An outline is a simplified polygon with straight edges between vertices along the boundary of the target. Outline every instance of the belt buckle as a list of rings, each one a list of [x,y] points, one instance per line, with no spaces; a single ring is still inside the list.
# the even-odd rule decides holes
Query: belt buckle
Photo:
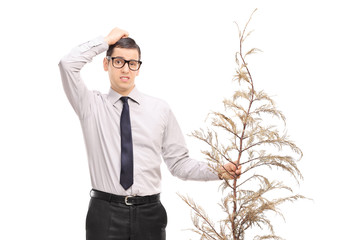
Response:
[[[128,198],[134,197],[132,196],[126,196],[125,199],[125,203],[128,207],[129,206],[133,205],[133,203],[129,203],[128,200]]]

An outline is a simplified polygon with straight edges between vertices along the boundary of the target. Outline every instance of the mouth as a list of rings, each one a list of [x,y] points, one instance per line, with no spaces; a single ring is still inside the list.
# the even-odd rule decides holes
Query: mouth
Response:
[[[120,80],[123,82],[127,82],[131,79],[129,78],[131,77],[124,76],[120,77]]]

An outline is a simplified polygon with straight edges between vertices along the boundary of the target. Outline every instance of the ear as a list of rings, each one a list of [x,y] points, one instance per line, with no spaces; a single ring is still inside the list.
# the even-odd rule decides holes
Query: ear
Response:
[[[108,71],[109,63],[106,57],[105,57],[103,61],[103,65],[104,71]]]

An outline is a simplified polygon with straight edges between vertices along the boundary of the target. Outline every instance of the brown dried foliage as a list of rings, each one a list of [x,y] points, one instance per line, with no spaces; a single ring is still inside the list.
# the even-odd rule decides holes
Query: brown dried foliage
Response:
[[[277,109],[273,100],[263,91],[255,91],[253,79],[246,61],[248,56],[261,50],[254,48],[243,54],[243,44],[245,40],[251,33],[246,31],[253,14],[242,31],[238,27],[240,44],[239,52],[236,53],[235,59],[238,67],[234,79],[238,84],[239,88],[234,93],[232,98],[223,100],[225,108],[224,112],[211,112],[210,117],[211,129],[194,131],[191,135],[208,145],[209,150],[202,151],[206,156],[212,169],[220,173],[221,167],[228,162],[237,166],[241,163],[242,169],[242,174],[231,179],[223,179],[221,186],[223,197],[220,205],[227,218],[219,220],[217,224],[210,220],[204,209],[193,201],[190,197],[180,196],[193,210],[192,220],[195,227],[194,231],[200,235],[200,240],[244,240],[247,230],[253,228],[268,229],[265,234],[254,237],[255,240],[270,239],[283,239],[275,235],[274,228],[267,214],[272,212],[283,216],[278,206],[285,202],[291,202],[304,198],[302,195],[292,194],[292,189],[279,180],[269,180],[269,171],[263,171],[264,167],[270,169],[270,173],[276,170],[281,170],[290,173],[297,181],[303,178],[296,162],[302,158],[302,151],[290,140],[285,132],[281,134],[279,129],[284,129],[286,119],[282,112]],[[282,190],[290,192],[285,197],[275,198],[268,198]],[[268,125],[270,117],[275,117],[282,123],[275,125]]]

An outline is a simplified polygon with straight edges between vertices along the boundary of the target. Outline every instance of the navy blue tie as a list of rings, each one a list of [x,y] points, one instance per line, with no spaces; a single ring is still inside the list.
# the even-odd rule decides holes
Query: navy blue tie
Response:
[[[123,103],[123,108],[120,120],[121,145],[121,164],[120,183],[123,187],[126,190],[133,185],[133,151],[132,138],[130,118],[128,101],[128,97],[122,97],[120,98]]]

